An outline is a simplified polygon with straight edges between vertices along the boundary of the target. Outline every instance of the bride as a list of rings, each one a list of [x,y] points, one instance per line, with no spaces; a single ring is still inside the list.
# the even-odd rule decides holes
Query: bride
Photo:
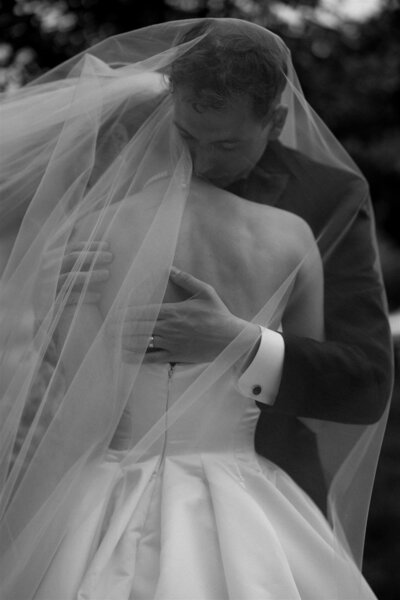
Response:
[[[108,470],[88,488],[89,497],[102,497],[101,506],[84,521],[70,536],[64,542],[36,597],[52,598],[58,590],[91,598],[226,598],[262,598],[269,593],[275,598],[295,597],[297,587],[309,598],[309,584],[287,579],[288,560],[273,556],[283,544],[293,549],[294,524],[302,513],[312,519],[312,526],[302,527],[301,545],[318,548],[317,535],[325,540],[319,551],[325,551],[327,564],[321,582],[326,590],[331,554],[324,546],[333,542],[327,523],[311,501],[276,467],[256,458],[253,439],[259,410],[234,388],[234,366],[221,375],[164,433],[143,456],[139,464],[130,465],[129,449],[139,443],[153,424],[164,417],[209,368],[208,364],[155,364],[145,355],[103,467]],[[193,180],[183,214],[173,264],[211,283],[232,311],[249,321],[298,266],[298,271],[273,317],[277,323],[263,323],[277,328],[281,319],[283,326],[319,339],[322,335],[322,270],[316,245],[306,224],[291,213],[245,201],[201,181]],[[115,255],[99,306],[84,303],[77,314],[73,306],[66,309],[60,323],[65,372],[71,382],[101,324],[102,316],[108,314],[150,222],[154,219],[169,180],[162,178],[146,187],[128,206],[110,208],[97,232],[100,240],[108,242]],[[163,302],[179,301],[190,292],[190,284],[180,288],[168,283]],[[76,239],[87,240],[99,216],[91,213],[77,228]],[[279,505],[293,495],[298,496],[295,507],[296,517]],[[252,581],[243,561],[252,563],[251,572],[259,562],[261,580]],[[268,580],[277,568],[284,570],[274,583]],[[244,519],[244,530],[235,532],[234,522]],[[272,533],[269,529],[277,519],[285,521]],[[267,558],[259,550],[263,545],[274,553]],[[107,365],[104,361],[102,378],[107,377]],[[121,565],[132,563],[122,575]],[[271,487],[271,507],[266,501]],[[313,586],[320,590],[313,573]],[[285,310],[295,297],[291,310]],[[242,348],[249,347],[245,337]],[[103,510],[108,512],[105,522]]]
[[[3,422],[0,571],[4,598],[21,600],[224,599],[371,599],[375,597],[357,567],[352,538],[354,532],[345,515],[365,481],[366,462],[379,444],[379,426],[365,429],[303,418],[308,431],[315,435],[327,478],[332,480],[328,519],[286,471],[254,452],[254,433],[260,409],[240,392],[237,381],[262,326],[318,340],[323,339],[323,269],[319,249],[307,223],[290,212],[246,200],[193,174],[189,146],[176,127],[168,77],[171,64],[203,40],[208,30],[186,39],[193,22],[182,22],[128,33],[69,62],[4,103],[7,149],[7,201],[1,211],[6,223],[23,214],[3,276],[1,338],[5,345],[1,385]],[[233,341],[210,363],[158,363],[153,358],[161,341],[153,332],[164,305],[191,299],[199,302],[215,289],[223,305],[243,321]],[[296,126],[304,133],[304,119],[317,131],[318,121],[311,118],[288,62],[283,71],[289,115],[279,141],[295,148]],[[88,301],[94,290],[86,282],[78,288],[82,269],[95,273],[99,249],[106,243],[115,257],[97,303]],[[274,55],[289,58],[282,42],[264,29],[237,21],[225,21],[236,35],[260,36]],[[39,405],[32,416],[31,399],[51,344],[57,348],[51,376],[44,382]],[[6,367],[15,353],[22,316],[31,317],[32,327],[13,373]],[[71,272],[60,278],[64,257],[72,242],[78,246]],[[331,221],[331,244],[337,242],[343,223]],[[125,362],[126,335],[136,339]],[[333,148],[329,157],[334,162],[348,160]],[[332,465],[339,460],[333,480]]]

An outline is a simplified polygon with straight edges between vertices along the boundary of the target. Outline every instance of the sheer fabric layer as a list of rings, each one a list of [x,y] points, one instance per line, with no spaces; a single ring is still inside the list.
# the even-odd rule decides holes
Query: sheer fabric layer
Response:
[[[128,598],[130,585],[145,597],[168,598],[175,572],[167,554],[200,566],[182,580],[181,597],[186,593],[186,585],[198,586],[200,597],[235,597],[242,588],[273,597],[319,597],[316,590],[303,589],[304,565],[296,549],[302,536],[310,536],[309,555],[320,555],[326,591],[334,585],[360,585],[360,597],[371,597],[349,556],[360,562],[370,490],[387,413],[374,425],[353,427],[316,419],[303,421],[316,438],[325,474],[329,483],[329,526],[305,493],[274,465],[257,461],[247,445],[240,460],[223,425],[236,414],[225,403],[237,402],[242,425],[252,433],[258,410],[231,388],[247,352],[245,329],[212,363],[196,367],[177,366],[185,375],[185,385],[173,394],[173,401],[147,419],[144,407],[136,404],[145,374],[149,404],[166,396],[157,389],[157,377],[166,375],[166,364],[149,374],[146,351],[162,302],[185,300],[168,281],[173,263],[212,285],[231,311],[245,320],[276,329],[284,322],[290,300],[310,283],[299,274],[315,273],[346,233],[346,227],[367,204],[363,194],[337,212],[329,211],[317,246],[304,222],[289,212],[250,202],[193,177],[189,152],[174,126],[173,101],[168,84],[170,65],[223,23],[210,20],[203,34],[187,42],[179,42],[196,22],[170,23],[111,38],[59,67],[1,103],[2,132],[0,216],[4,270],[0,284],[1,402],[0,578],[5,598],[44,598],[61,571],[55,566],[64,553],[77,552],[62,580],[66,598],[80,587],[82,599],[111,582]],[[305,100],[283,42],[269,31],[241,21],[226,20],[223,27],[261,39],[288,64],[283,100],[290,110],[279,143],[323,165],[345,171],[364,187],[363,177]],[[79,271],[95,240],[109,243],[115,257],[109,281],[97,305],[85,303],[91,289],[75,290]],[[270,567],[264,572],[257,558],[236,571],[240,547],[247,544],[239,530],[231,553],[227,526],[248,512],[250,532],[262,527],[265,551],[260,554]],[[132,306],[142,318],[131,329],[137,340],[135,363],[123,362],[124,316]],[[71,272],[59,284],[63,261],[71,243],[82,242]],[[112,560],[131,560],[134,551],[139,570],[127,568],[119,583]],[[195,493],[204,515],[204,532],[197,531],[196,507],[183,497]],[[184,545],[170,535],[170,529],[189,532]],[[95,570],[107,554],[104,582]],[[204,446],[211,431],[222,448]],[[202,554],[204,541],[217,563]],[[181,431],[187,444],[183,453],[173,450],[182,443]],[[338,456],[337,438],[347,440]],[[181,484],[183,496],[173,504]],[[362,279],[354,283],[364,293]],[[268,554],[270,543],[277,552]]]

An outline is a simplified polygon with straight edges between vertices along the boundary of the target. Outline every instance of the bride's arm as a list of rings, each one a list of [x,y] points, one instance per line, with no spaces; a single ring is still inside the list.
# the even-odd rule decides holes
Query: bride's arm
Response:
[[[323,289],[324,283],[322,262],[316,242],[309,227],[303,221],[299,234],[298,258],[300,265],[289,300],[282,318],[282,326],[284,333],[310,338],[320,341],[324,339]]]
[[[304,223],[300,237],[301,242],[300,247],[303,257],[299,253],[300,266],[295,281],[294,286],[283,316],[282,323],[283,331],[293,335],[310,338],[319,341],[323,341],[324,337],[323,289],[324,285],[322,260],[315,240],[309,227]],[[300,421],[313,431],[319,433],[321,429],[321,424],[318,420],[298,417]]]

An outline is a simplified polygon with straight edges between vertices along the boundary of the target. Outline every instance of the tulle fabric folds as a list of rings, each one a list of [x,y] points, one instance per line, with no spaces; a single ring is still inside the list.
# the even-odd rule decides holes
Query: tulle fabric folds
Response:
[[[0,218],[3,256],[7,256],[0,282],[0,359],[1,425],[0,576],[6,597],[32,598],[69,526],[72,507],[83,501],[89,469],[100,464],[124,427],[124,412],[146,359],[148,343],[168,286],[170,270],[181,243],[188,206],[204,194],[219,196],[225,193],[193,178],[190,155],[173,124],[173,101],[167,81],[171,62],[201,40],[178,44],[179,36],[192,25],[185,21],[152,27],[110,39],[55,69],[27,87],[2,100],[0,107],[2,131]],[[327,478],[330,482],[329,516],[337,541],[338,553],[351,552],[359,560],[370,493],[386,415],[376,425],[362,426],[308,420],[309,427],[316,433]],[[363,179],[345,152],[305,101],[284,44],[272,33],[256,28],[290,62],[283,99],[290,112],[279,142],[321,163],[348,171],[363,186]],[[138,439],[125,438],[126,462],[141,463],[170,426],[189,415],[208,389],[248,354],[242,333],[206,368],[171,408]],[[77,291],[76,283],[84,259],[94,242],[118,240],[120,230],[124,253],[114,283],[114,290],[89,309],[85,299],[91,292],[84,283]],[[299,269],[307,253],[261,302],[250,307],[242,317],[265,326],[278,327]],[[343,206],[328,218],[318,242],[323,261],[327,260],[366,198],[358,205]],[[143,311],[135,362],[126,363],[122,354],[123,314],[132,305]],[[59,282],[68,244],[84,241],[70,273]],[[97,258],[94,250],[91,270]]]

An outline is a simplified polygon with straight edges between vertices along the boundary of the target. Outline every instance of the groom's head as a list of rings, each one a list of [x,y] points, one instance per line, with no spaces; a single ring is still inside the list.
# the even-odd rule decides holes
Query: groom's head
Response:
[[[206,20],[195,26],[179,41],[187,44],[186,49],[172,64],[170,79],[174,101],[175,123],[191,152],[195,171],[198,175],[212,181],[223,188],[234,181],[246,176],[259,160],[268,142],[278,137],[285,122],[286,110],[279,102],[286,83],[285,73],[286,69],[284,54],[272,35],[261,28],[241,21],[222,22]]]

